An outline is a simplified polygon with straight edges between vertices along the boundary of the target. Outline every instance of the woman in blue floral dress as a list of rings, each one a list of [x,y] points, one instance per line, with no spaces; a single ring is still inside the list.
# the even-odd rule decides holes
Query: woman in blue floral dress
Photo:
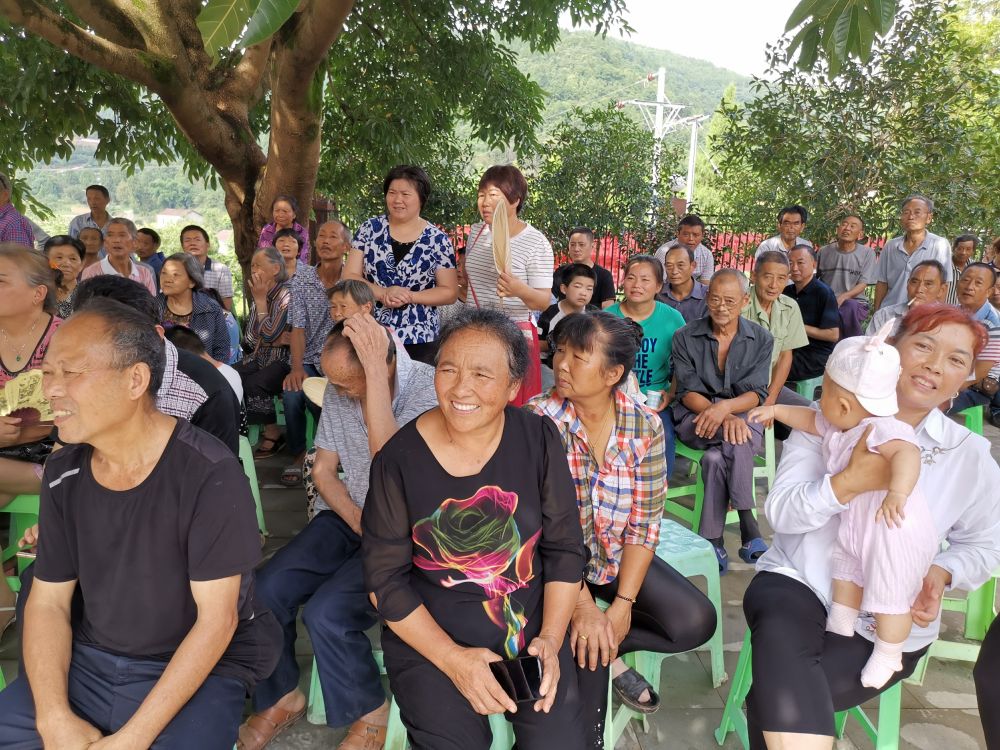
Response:
[[[343,277],[363,280],[371,287],[378,303],[374,312],[376,318],[394,331],[412,358],[433,364],[439,327],[438,306],[451,304],[457,300],[458,284],[454,249],[447,235],[420,215],[431,190],[430,180],[420,167],[402,165],[392,169],[385,178],[383,186],[387,213],[365,221],[355,234]]]

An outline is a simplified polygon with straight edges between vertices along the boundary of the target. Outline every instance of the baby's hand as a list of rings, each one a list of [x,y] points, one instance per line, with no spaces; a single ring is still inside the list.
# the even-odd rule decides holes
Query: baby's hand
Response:
[[[884,520],[889,528],[895,527],[900,528],[905,517],[903,510],[907,499],[906,495],[900,492],[889,491],[886,495],[881,506],[877,512],[875,518],[876,525],[879,521]]]
[[[752,423],[758,423],[763,424],[765,428],[769,428],[773,426],[774,418],[774,405],[767,406],[759,406],[752,409],[748,412],[747,420]]]

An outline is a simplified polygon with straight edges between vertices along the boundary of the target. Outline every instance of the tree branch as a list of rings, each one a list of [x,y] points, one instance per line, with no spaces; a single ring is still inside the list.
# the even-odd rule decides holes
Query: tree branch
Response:
[[[120,75],[141,84],[152,91],[159,92],[163,83],[154,72],[157,66],[169,69],[169,63],[148,53],[139,54],[134,50],[121,46],[87,31],[34,0],[0,0],[0,13],[12,23],[20,26],[75,56],[108,72]]]
[[[126,47],[137,49],[145,49],[146,45],[142,35],[135,26],[130,18],[117,7],[109,3],[96,0],[65,0],[80,19],[98,34],[113,43]]]
[[[343,29],[343,24],[353,8],[354,0],[308,0],[298,20],[296,39],[291,58],[293,64],[300,67],[301,79],[307,86],[319,65],[323,63],[330,48]]]
[[[268,39],[245,50],[243,57],[240,61],[232,70],[223,88],[224,95],[243,101],[259,100],[258,91],[262,83],[272,48],[272,38]]]

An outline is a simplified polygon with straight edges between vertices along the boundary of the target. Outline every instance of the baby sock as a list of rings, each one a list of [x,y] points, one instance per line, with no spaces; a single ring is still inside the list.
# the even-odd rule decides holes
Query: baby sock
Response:
[[[850,637],[854,635],[855,631],[855,623],[859,615],[859,610],[833,601],[828,617],[826,628],[827,631],[846,637]]]
[[[897,643],[887,643],[876,636],[875,644],[873,652],[861,673],[861,682],[865,687],[876,688],[882,688],[895,672],[902,669],[901,655],[905,641]]]

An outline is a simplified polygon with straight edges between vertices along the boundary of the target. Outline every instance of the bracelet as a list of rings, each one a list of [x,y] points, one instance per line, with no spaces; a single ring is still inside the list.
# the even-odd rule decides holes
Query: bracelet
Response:
[[[635,599],[620,594],[616,594],[616,598],[621,599],[631,604],[635,604]]]

